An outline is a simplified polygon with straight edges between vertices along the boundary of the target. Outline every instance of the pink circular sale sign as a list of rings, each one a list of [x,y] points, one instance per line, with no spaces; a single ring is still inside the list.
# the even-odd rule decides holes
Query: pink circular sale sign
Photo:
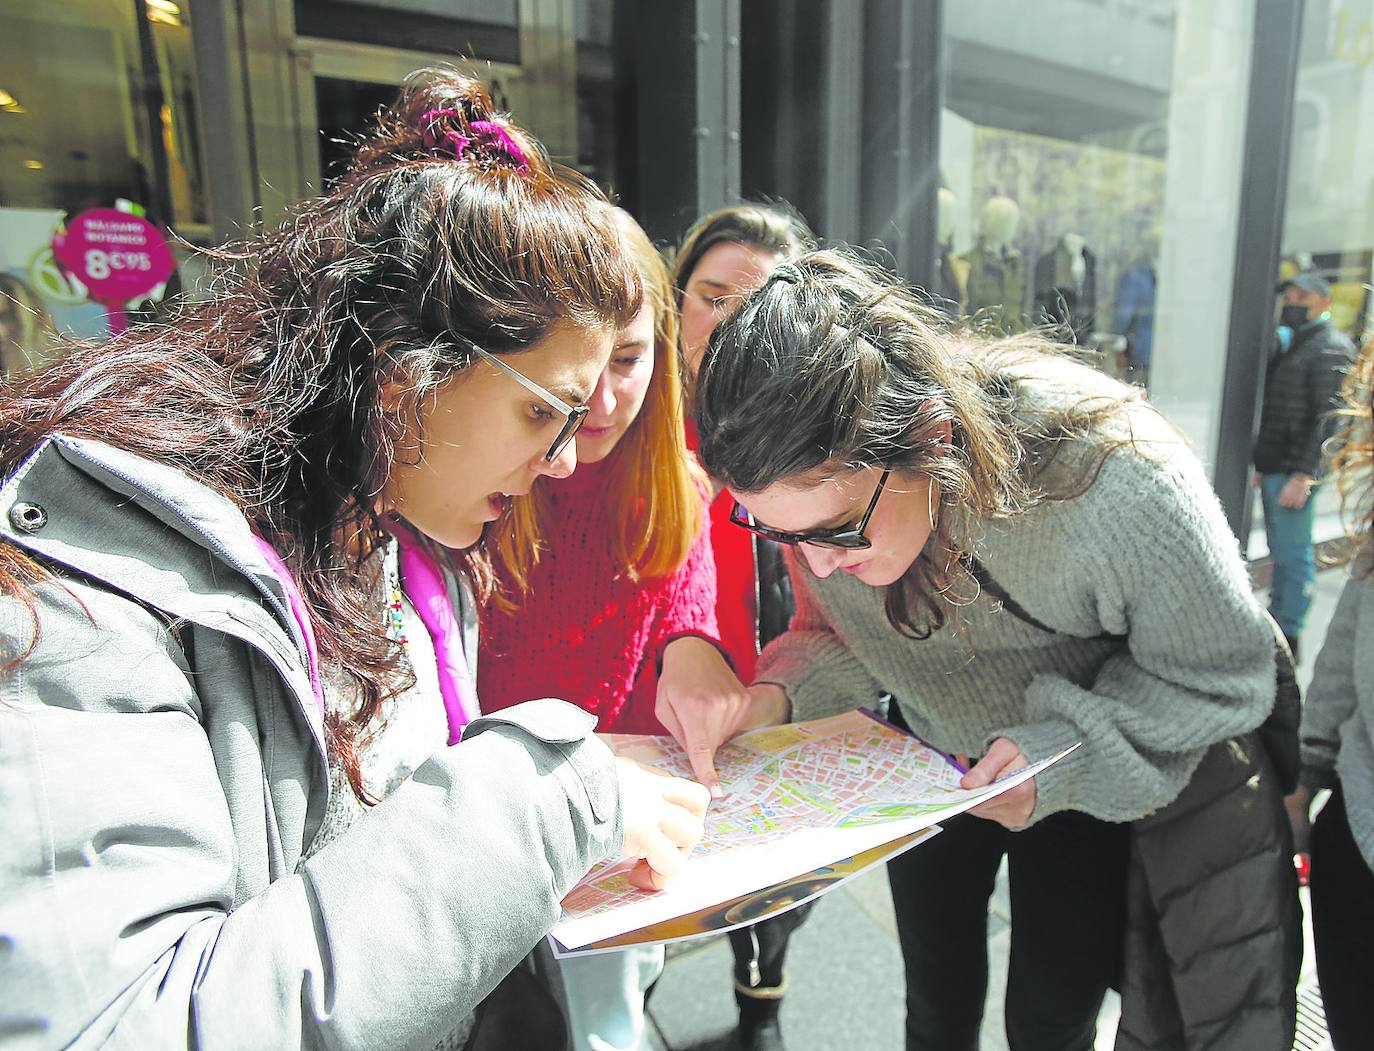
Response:
[[[146,298],[167,281],[175,269],[175,260],[168,244],[156,226],[140,216],[117,210],[101,208],[86,211],[76,216],[54,235],[52,249],[57,262],[87,289],[89,298],[111,309],[111,332],[123,331],[123,308]]]

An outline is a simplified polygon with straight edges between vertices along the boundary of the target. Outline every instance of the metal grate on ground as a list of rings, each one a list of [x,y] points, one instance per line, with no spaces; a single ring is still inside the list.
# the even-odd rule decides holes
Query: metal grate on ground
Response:
[[[1332,1051],[1332,1044],[1327,1031],[1323,1003],[1315,979],[1308,979],[1299,986],[1297,1006],[1297,1028],[1293,1051]]]

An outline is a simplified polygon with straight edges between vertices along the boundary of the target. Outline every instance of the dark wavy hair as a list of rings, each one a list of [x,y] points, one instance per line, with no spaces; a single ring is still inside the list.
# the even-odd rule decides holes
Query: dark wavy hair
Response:
[[[359,798],[366,800],[355,747],[386,699],[413,685],[398,644],[391,642],[358,569],[378,542],[377,500],[393,467],[397,440],[428,395],[472,362],[469,340],[496,354],[529,348],[561,321],[612,329],[630,321],[639,307],[641,281],[599,192],[580,175],[551,163],[536,140],[497,112],[482,84],[450,69],[413,73],[329,193],[300,205],[275,232],[217,254],[225,269],[208,301],[183,307],[167,324],[131,332],[106,344],[71,344],[64,359],[0,393],[0,468],[8,475],[55,432],[101,441],[178,468],[232,501],[287,562],[312,612],[321,663],[344,673],[361,691],[357,709],[327,721],[328,740]],[[34,606],[30,586],[44,574],[16,545],[0,544],[0,586]],[[400,411],[383,408],[382,386],[403,392]]]
[[[1034,411],[1016,402],[1018,378],[1065,356],[1049,339],[1034,333],[998,338],[968,329],[952,329],[944,316],[920,303],[919,294],[848,250],[817,250],[784,265],[716,329],[702,364],[695,404],[701,461],[710,475],[738,494],[754,493],[822,466],[838,471],[876,465],[932,477],[939,485],[939,509],[932,538],[903,579],[885,589],[887,620],[902,633],[922,639],[945,624],[950,610],[978,593],[971,575],[970,538],[960,535],[959,524],[970,518],[991,521],[1015,517],[1046,499],[1071,499],[1089,489],[1111,450],[1133,442],[1127,406],[1142,404],[1138,389],[1110,384],[1102,395],[1085,391],[1068,407]],[[1088,455],[1051,483],[1044,469],[1070,441],[1090,436]]]

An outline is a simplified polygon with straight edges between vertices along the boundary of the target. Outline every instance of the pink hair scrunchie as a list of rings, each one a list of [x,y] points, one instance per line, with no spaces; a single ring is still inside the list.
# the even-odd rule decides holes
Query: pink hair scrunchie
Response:
[[[431,150],[450,150],[455,159],[460,159],[471,146],[499,154],[521,172],[528,172],[530,167],[527,157],[515,139],[503,125],[495,121],[481,120],[469,122],[467,129],[472,135],[466,135],[454,129],[441,132],[439,124],[447,118],[455,121],[462,120],[459,111],[451,108],[427,110],[420,118],[423,144]]]

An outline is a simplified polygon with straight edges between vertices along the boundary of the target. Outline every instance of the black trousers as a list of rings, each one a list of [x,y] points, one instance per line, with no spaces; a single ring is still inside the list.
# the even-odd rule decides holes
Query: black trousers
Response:
[[[1362,1051],[1374,1045],[1374,875],[1351,835],[1342,790],[1337,786],[1315,821],[1311,841],[1311,903],[1316,962],[1329,1033],[1336,1051]]]
[[[783,981],[785,959],[792,933],[805,922],[816,902],[810,902],[782,914],[770,917],[752,925],[731,931],[729,937],[735,962],[734,977],[743,985],[769,989],[778,987]]]
[[[992,821],[965,814],[950,820],[940,834],[889,863],[888,869],[907,978],[907,1051],[977,1051],[988,980],[987,925],[989,901],[1002,855],[1008,856],[1012,915],[1010,965],[1005,1001],[1008,1042],[1013,1051],[1091,1051],[1101,1002],[1108,987],[1120,983],[1129,826],[1103,822],[1080,813],[1064,812],[1043,819],[1025,831],[1011,832]]]

